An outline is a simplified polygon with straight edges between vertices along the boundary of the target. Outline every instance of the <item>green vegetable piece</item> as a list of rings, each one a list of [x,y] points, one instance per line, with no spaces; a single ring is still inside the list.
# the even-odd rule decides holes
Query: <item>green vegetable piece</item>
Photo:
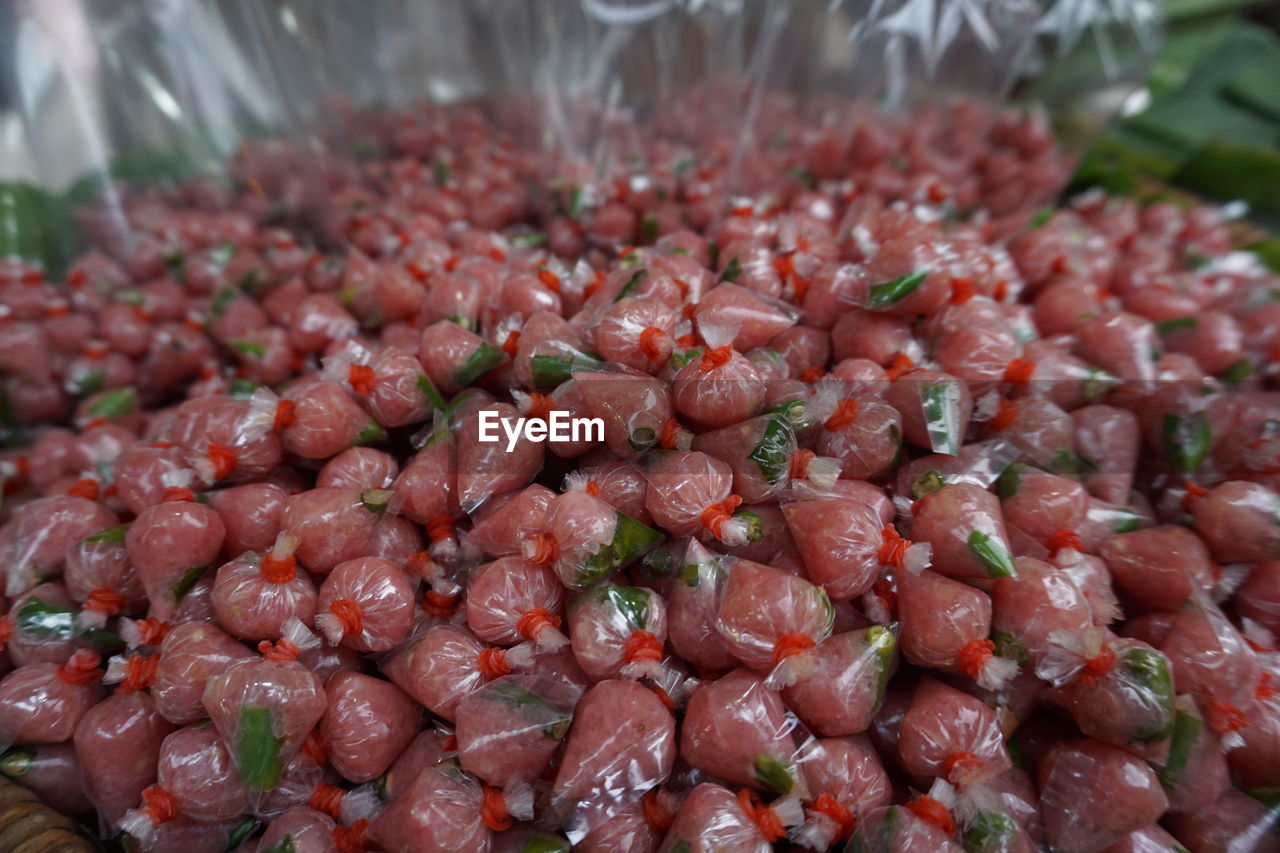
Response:
[[[1002,544],[988,535],[978,530],[973,530],[966,541],[970,550],[976,555],[986,568],[989,576],[995,578],[1016,576],[1016,568],[1010,555]]]
[[[526,840],[521,849],[521,853],[569,853],[570,847],[567,841],[549,836],[535,836]]]
[[[81,542],[91,544],[104,543],[123,544],[127,535],[128,525],[118,525],[99,532],[84,538]]]
[[[700,348],[694,348],[681,352],[673,352],[670,358],[670,365],[677,370],[684,367],[696,359],[700,358],[704,353],[704,349]]]
[[[540,388],[554,388],[570,378],[573,372],[598,372],[603,366],[603,362],[593,356],[579,352],[569,358],[539,355],[531,357],[531,365],[534,385]]]
[[[386,489],[366,489],[361,492],[360,496],[363,507],[367,510],[376,514],[382,514],[386,509],[391,499],[395,494],[392,490]]]
[[[648,242],[654,242],[658,238],[660,229],[659,223],[657,217],[651,214],[646,214],[641,220],[640,224],[642,238]]]
[[[721,275],[719,281],[722,282],[736,283],[741,274],[742,270],[741,265],[737,257],[734,257],[727,266]]]
[[[370,420],[368,424],[362,429],[355,440],[355,444],[363,446],[380,442],[386,438],[386,432],[376,421]]]
[[[997,494],[1002,501],[1006,500],[1017,494],[1020,489],[1022,475],[1029,467],[1023,463],[1014,462],[1006,468],[997,481]]]
[[[759,785],[767,790],[780,794],[789,794],[793,788],[795,781],[794,775],[795,769],[791,763],[764,755],[759,755],[754,762],[755,777]]]
[[[686,841],[681,841],[671,849],[670,853],[691,853],[692,849],[690,842]]]
[[[230,397],[240,400],[248,400],[256,390],[261,386],[246,379],[240,378],[236,378],[229,383],[227,392]]]
[[[86,408],[86,413],[94,417],[101,417],[109,419],[118,418],[137,411],[139,404],[139,400],[136,390],[132,387],[123,387],[108,392],[91,403]]]
[[[638,452],[643,452],[648,450],[653,447],[657,440],[657,435],[654,429],[646,427],[634,429],[628,437],[628,441],[631,447]]]
[[[81,374],[70,381],[70,389],[75,396],[86,396],[102,390],[105,384],[105,372],[100,369],[94,369]]]
[[[868,650],[876,656],[877,665],[876,698],[874,706],[878,709],[883,700],[893,664],[897,640],[893,632],[882,626],[872,626],[866,630],[866,641]]]
[[[75,636],[74,614],[71,609],[48,603],[37,597],[30,597],[17,610],[15,626],[17,632],[51,640],[69,640]]]
[[[999,656],[1023,664],[1029,661],[1030,657],[1029,652],[1025,645],[1012,634],[1005,631],[993,630],[991,636],[996,646],[996,650]]]
[[[229,837],[228,843],[225,849],[226,853],[230,853],[240,848],[241,844],[251,836],[262,826],[262,822],[254,818],[247,818],[235,827]]]
[[[1046,206],[1038,211],[1029,221],[1027,226],[1027,230],[1036,230],[1048,223],[1055,211],[1054,206]]]
[[[287,835],[268,851],[264,853],[296,853],[296,847],[291,835]]]
[[[689,563],[682,566],[677,576],[679,581],[690,587],[697,587],[700,581],[700,565],[696,563]]]
[[[748,457],[757,466],[766,482],[772,485],[778,483],[789,470],[791,451],[796,440],[789,419],[784,415],[775,415],[768,418],[763,433]]]
[[[443,410],[447,402],[433,384],[429,377],[424,374],[420,373],[417,376],[416,383],[419,389],[430,405],[435,409]]]
[[[575,185],[570,188],[568,207],[568,213],[570,217],[576,219],[580,217],[585,209],[585,197],[582,189],[579,185]]]
[[[1193,747],[1203,727],[1203,721],[1191,714],[1178,710],[1175,714],[1170,746],[1166,760],[1158,773],[1158,777],[1163,787],[1171,790],[1177,787]]]
[[[438,186],[444,186],[451,182],[452,176],[452,169],[450,165],[443,160],[437,160],[434,165],[434,178]]]
[[[503,350],[483,340],[462,364],[455,368],[453,376],[455,383],[460,386],[470,386],[480,377],[491,370],[507,358]]]
[[[1170,334],[1178,331],[1195,328],[1198,322],[1196,316],[1185,316],[1155,323],[1155,328],[1158,333],[1162,335]]]
[[[1124,653],[1125,662],[1134,682],[1150,694],[1149,698],[1154,700],[1164,711],[1165,722],[1150,731],[1139,734],[1136,740],[1141,743],[1162,741],[1172,734],[1175,718],[1173,680],[1167,658],[1161,653],[1152,649],[1134,648]]]
[[[647,269],[643,268],[633,273],[614,298],[613,302],[615,303],[631,296],[647,274]]]
[[[1242,357],[1231,364],[1223,370],[1219,377],[1221,380],[1229,384],[1238,384],[1253,375],[1254,371],[1254,366],[1252,361],[1246,357]]]
[[[623,568],[642,556],[657,545],[664,538],[659,532],[623,513],[615,511],[616,527],[612,541],[586,560],[575,576],[576,586],[586,588],[618,569]]]
[[[1123,533],[1132,532],[1141,529],[1144,525],[1146,521],[1145,517],[1138,513],[1127,508],[1114,507],[1117,517],[1113,524],[1113,529],[1115,533]]]
[[[0,760],[0,773],[9,778],[14,779],[24,777],[29,771],[34,760],[34,754],[30,750],[22,749],[17,749],[4,755]]]
[[[1161,421],[1164,453],[1183,474],[1193,474],[1200,467],[1208,453],[1212,438],[1210,425],[1206,415],[1201,411],[1185,417],[1172,414],[1164,414]]]
[[[935,470],[931,470],[917,478],[911,485],[911,492],[914,500],[918,500],[941,489],[947,483],[941,473]]]
[[[747,510],[738,510],[733,514],[733,518],[745,521],[747,525],[746,539],[750,542],[758,541],[764,534],[762,519],[754,512]]]
[[[174,583],[171,589],[175,602],[180,602],[201,578],[208,568],[208,566],[198,566],[188,568],[179,579],[178,581]]]
[[[649,595],[647,590],[635,587],[609,584],[603,587],[603,595],[627,620],[637,630],[644,630],[647,626],[649,603]]]
[[[1006,850],[1016,831],[1016,825],[1012,818],[1002,812],[988,811],[979,811],[974,816],[964,834],[962,841],[964,849],[970,853],[995,853]]]
[[[233,349],[243,354],[258,358],[263,358],[266,354],[266,350],[265,346],[251,341],[240,340],[230,342],[229,346]]]
[[[865,307],[871,310],[882,310],[897,303],[914,292],[927,277],[930,271],[925,268],[899,277],[887,282],[875,285],[869,288],[866,300]]]
[[[512,245],[521,248],[534,248],[547,244],[548,238],[545,232],[530,232],[513,236],[510,240]]]
[[[943,383],[928,386],[922,390],[922,408],[925,418],[926,430],[930,440],[931,448],[934,452],[956,456],[959,450],[961,435],[960,425],[956,421],[956,407],[951,404],[956,402],[951,385]]]
[[[539,727],[547,738],[558,741],[563,739],[567,733],[571,720],[569,714],[557,708],[540,695],[515,682],[509,680],[495,682],[486,688],[486,695],[492,696],[515,709],[528,723]]]
[[[241,780],[250,791],[265,792],[272,790],[278,782],[282,767],[281,755],[282,739],[275,735],[272,725],[272,714],[268,708],[246,706],[241,707],[235,734],[235,748],[236,764]]]

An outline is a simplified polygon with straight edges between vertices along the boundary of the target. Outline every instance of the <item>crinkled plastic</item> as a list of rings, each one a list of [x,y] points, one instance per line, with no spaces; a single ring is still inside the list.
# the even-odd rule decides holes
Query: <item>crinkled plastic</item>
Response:
[[[320,722],[320,738],[330,763],[344,778],[355,783],[369,782],[382,775],[415,737],[421,725],[421,710],[417,703],[392,683],[353,671],[341,671],[331,676],[324,685],[328,706]]]
[[[658,680],[662,678],[668,622],[665,602],[660,595],[646,588],[603,583],[581,594],[571,601],[568,610],[569,633],[574,654],[586,674],[596,680],[611,678],[651,679]]]
[[[505,676],[489,683],[464,697],[459,704],[456,732],[459,762],[463,768],[488,784],[504,788],[520,783],[531,783],[545,772],[568,732],[576,703],[582,692],[577,686],[544,676],[522,674]]]
[[[662,853],[673,853],[686,849],[703,853],[721,850],[733,850],[748,853],[764,853],[773,849],[773,843],[784,835],[787,826],[800,823],[804,813],[795,798],[782,798],[765,806],[755,793],[745,788],[736,796],[726,788],[713,783],[704,783],[691,791],[676,816],[663,843],[658,849]]]
[[[315,621],[317,629],[331,645],[344,644],[362,652],[387,651],[407,636],[414,618],[415,603],[413,582],[395,563],[376,557],[362,557],[339,563],[327,577],[321,586],[317,600]]]

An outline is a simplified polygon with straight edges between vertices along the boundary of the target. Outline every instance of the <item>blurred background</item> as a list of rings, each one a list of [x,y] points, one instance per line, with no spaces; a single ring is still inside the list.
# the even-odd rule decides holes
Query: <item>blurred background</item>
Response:
[[[898,113],[957,98],[1039,110],[1051,117],[1062,144],[1081,159],[1069,192],[1095,185],[1149,199],[1185,193],[1244,204],[1256,229],[1243,239],[1280,265],[1280,250],[1264,230],[1280,223],[1280,3],[1268,0],[737,0],[361,0],[0,0],[0,253],[41,257],[55,273],[78,242],[69,210],[118,181],[161,182],[196,174],[225,175],[226,159],[245,138],[270,134],[317,148],[360,145],[343,119],[356,107],[403,107],[420,101],[484,103],[533,135],[536,143],[603,168],[616,128],[642,124],[695,89],[730,80],[762,91],[786,90],[819,114],[830,101],[854,99]],[[738,124],[743,146],[756,139],[751,98],[746,109],[716,118]]]

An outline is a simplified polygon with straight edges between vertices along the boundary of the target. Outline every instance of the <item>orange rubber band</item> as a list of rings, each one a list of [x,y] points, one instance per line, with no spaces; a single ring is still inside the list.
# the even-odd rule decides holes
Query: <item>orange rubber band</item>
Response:
[[[280,559],[275,558],[270,551],[264,553],[261,559],[260,571],[264,579],[273,584],[286,584],[291,582],[297,577],[297,566],[296,557],[292,554]]]
[[[358,603],[350,599],[337,599],[330,603],[329,609],[339,620],[342,626],[344,637],[357,636],[363,633],[362,611]]]
[[[623,652],[624,663],[643,662],[656,662],[661,660],[663,655],[663,645],[653,633],[646,630],[638,630],[631,633],[625,642]]]
[[[65,684],[77,686],[84,685],[100,680],[103,673],[99,668],[100,656],[96,653],[86,649],[81,649],[72,654],[66,663],[59,665],[56,669],[56,677]]]
[[[79,480],[66,491],[68,495],[82,498],[93,501],[97,501],[100,493],[100,487],[98,481],[91,479],[85,478]]]
[[[642,805],[644,817],[649,824],[661,832],[668,830],[674,819],[674,814],[660,802],[657,796],[658,790],[654,788],[646,792],[642,798]]]
[[[373,392],[376,378],[374,370],[370,365],[350,364],[348,368],[348,382],[356,394],[363,396]]]
[[[950,837],[956,833],[955,821],[949,810],[939,801],[926,795],[907,803],[906,807],[922,820],[934,826]]]
[[[1021,387],[1026,387],[1029,383],[1037,366],[1035,362],[1019,358],[1014,358],[1006,365],[1003,376],[1003,380]]]
[[[1078,534],[1071,530],[1063,529],[1055,532],[1049,537],[1045,544],[1047,549],[1052,553],[1065,548],[1069,548],[1078,551],[1083,551],[1083,544]]]
[[[1103,645],[1098,655],[1085,661],[1082,678],[1083,682],[1087,685],[1104,676],[1113,670],[1117,662],[1117,656],[1110,646]]]
[[[364,838],[370,823],[367,819],[359,819],[349,826],[337,825],[332,832],[333,840],[340,853],[365,853]]]
[[[160,660],[160,654],[147,656],[132,654],[127,658],[125,678],[118,686],[116,692],[126,694],[140,691],[149,688],[154,684]]]
[[[901,568],[904,562],[906,550],[914,543],[901,537],[891,523],[882,529],[882,541],[877,552],[877,559],[882,564]]]
[[[761,802],[758,794],[752,789],[744,788],[739,791],[738,799],[739,805],[750,821],[755,824],[761,833],[769,843],[775,842],[785,834],[785,828],[774,810]]]
[[[141,797],[143,805],[141,810],[146,815],[153,825],[157,826],[176,819],[179,813],[176,801],[170,792],[155,784],[144,789],[141,793]]]
[[[850,397],[841,400],[836,410],[824,423],[824,428],[828,431],[836,431],[850,425],[856,421],[859,408],[856,399]]]
[[[534,608],[524,613],[518,620],[516,624],[516,631],[524,638],[531,641],[536,641],[543,630],[549,627],[559,629],[561,622],[560,617],[543,608]]]
[[[974,280],[970,277],[951,278],[951,293],[950,300],[952,304],[962,304],[973,298],[976,294],[976,290]]]
[[[814,648],[816,644],[812,637],[800,632],[791,632],[781,635],[775,643],[773,659],[775,666],[788,658],[807,650]]]
[[[477,666],[482,676],[488,680],[493,680],[510,674],[513,670],[506,658],[506,653],[504,649],[496,647],[481,649],[477,657]]]
[[[704,373],[727,364],[732,360],[734,353],[732,345],[728,345],[706,350],[700,360],[700,368]]]
[[[283,637],[273,642],[265,640],[259,642],[257,649],[265,660],[284,663],[298,660],[301,651],[296,645]]]
[[[721,539],[721,529],[724,523],[732,519],[734,511],[742,504],[742,497],[732,494],[727,500],[710,505],[701,513],[700,520],[701,524],[715,536]]]
[[[90,591],[83,605],[84,610],[100,613],[110,616],[120,613],[128,603],[127,597],[107,587],[97,587]]]
[[[1019,410],[1018,404],[1006,398],[1001,398],[998,409],[995,415],[989,420],[988,424],[993,430],[1001,431],[1011,426],[1016,420],[1018,416]]]
[[[887,378],[894,382],[903,375],[916,367],[914,361],[904,353],[898,352],[894,356],[890,366],[885,369]]]
[[[481,820],[488,828],[496,832],[501,832],[510,828],[513,824],[513,820],[506,810],[502,789],[486,785],[483,788],[483,799],[480,811]]]
[[[273,428],[277,431],[282,431],[287,429],[292,426],[296,418],[296,402],[289,400],[280,400],[277,404],[273,420]]]
[[[158,646],[167,635],[171,627],[167,622],[153,618],[138,619],[133,624],[138,629],[141,646]]]
[[[237,460],[235,452],[226,446],[210,443],[207,448],[207,457],[213,468],[214,480],[220,480],[230,475],[237,468]]]
[[[347,793],[344,789],[336,785],[320,782],[307,800],[307,804],[310,808],[328,815],[336,821],[340,818],[342,800]]]
[[[973,680],[977,680],[983,668],[994,656],[995,644],[991,639],[982,638],[973,640],[963,646],[957,655],[957,666],[964,675]]]
[[[829,794],[823,792],[815,800],[812,805],[813,810],[824,815],[840,828],[834,841],[843,841],[850,837],[856,827],[857,822],[850,810]]]
[[[558,545],[555,535],[549,532],[537,533],[533,538],[535,549],[533,555],[529,558],[531,562],[540,565],[550,565],[558,559],[559,553]]]
[[[195,502],[196,498],[194,491],[187,487],[171,486],[166,487],[162,495],[161,502]]]
[[[806,449],[798,449],[792,453],[790,460],[789,471],[789,477],[794,480],[799,479],[806,479],[808,475],[808,468],[809,464],[816,456],[814,451]]]
[[[951,785],[959,785],[963,780],[972,778],[983,769],[984,763],[981,758],[970,752],[958,752],[947,757],[943,763],[942,768],[944,777]]]
[[[649,326],[644,328],[640,333],[638,340],[638,344],[641,351],[650,361],[656,361],[661,356],[661,351],[658,346],[657,341],[661,338],[666,336],[666,332],[658,327]]]

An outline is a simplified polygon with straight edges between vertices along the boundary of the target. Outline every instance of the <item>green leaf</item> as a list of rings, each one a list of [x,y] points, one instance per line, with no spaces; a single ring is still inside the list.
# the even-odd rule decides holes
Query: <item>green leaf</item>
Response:
[[[526,723],[540,729],[546,738],[557,741],[563,740],[570,726],[571,718],[569,714],[554,706],[539,694],[525,687],[517,681],[502,680],[493,682],[485,688],[485,695],[492,696],[515,709]]]
[[[231,833],[224,853],[231,853],[236,850],[263,825],[260,820],[250,817],[242,821]]]
[[[554,388],[568,380],[574,372],[595,372],[603,368],[604,363],[593,356],[579,352],[570,357],[536,355],[531,358],[531,366],[534,385],[539,388]]]
[[[719,278],[719,282],[724,282],[735,283],[741,275],[742,270],[741,265],[736,255],[729,263]]]
[[[242,378],[236,378],[231,381],[228,386],[227,391],[228,396],[234,399],[241,400],[248,400],[257,389],[262,386]]]
[[[890,281],[875,285],[869,288],[865,303],[865,307],[871,310],[881,310],[895,304],[913,293],[927,277],[930,271],[926,269],[921,269],[904,275]]]
[[[1134,682],[1147,692],[1145,699],[1159,705],[1164,712],[1165,722],[1151,731],[1142,733],[1135,739],[1139,742],[1156,742],[1168,738],[1172,732],[1175,718],[1173,681],[1168,660],[1162,653],[1151,649],[1133,648],[1124,653],[1125,662]]]
[[[580,218],[585,209],[585,199],[582,187],[575,185],[570,188],[568,207],[568,214],[571,218],[576,219]]]
[[[1246,357],[1242,357],[1225,368],[1219,377],[1223,381],[1229,384],[1237,384],[1253,375],[1254,370],[1254,366],[1251,360]]]
[[[628,437],[628,444],[636,451],[642,453],[652,448],[657,440],[657,435],[654,429],[646,427],[641,427],[632,431]]]
[[[893,632],[883,626],[872,626],[866,630],[866,641],[868,649],[875,656],[877,664],[876,698],[873,706],[878,708],[883,700],[892,668],[897,641]]]
[[[1164,335],[1183,330],[1191,329],[1197,327],[1198,321],[1195,316],[1186,316],[1159,322],[1154,324],[1157,332]]]
[[[77,396],[86,396],[102,390],[105,384],[105,372],[100,369],[94,369],[83,373],[70,381],[72,393]]]
[[[102,417],[110,419],[118,418],[137,411],[139,406],[139,400],[136,390],[132,387],[123,387],[108,392],[92,402],[86,408],[87,414],[96,417]]]
[[[549,239],[545,232],[527,232],[510,237],[510,242],[514,247],[527,249],[539,247],[545,245]]]
[[[1211,441],[1211,428],[1207,417],[1202,411],[1183,417],[1172,414],[1163,414],[1161,422],[1164,452],[1169,461],[1184,474],[1194,473],[1200,466],[1209,452]]]
[[[997,654],[1001,657],[1009,659],[1021,664],[1028,662],[1030,658],[1029,652],[1025,645],[1012,634],[1005,631],[993,630],[991,636],[996,646]]]
[[[104,530],[86,537],[81,541],[88,544],[105,543],[120,544],[124,544],[128,529],[128,525],[118,525]]]
[[[1015,462],[1007,467],[997,480],[997,494],[1002,502],[1017,494],[1020,489],[1022,474],[1030,467],[1023,463]]]
[[[921,393],[921,401],[927,433],[930,439],[931,449],[935,452],[954,456],[958,453],[961,440],[960,427],[956,420],[958,414],[952,387],[948,382],[926,386]]]
[[[258,358],[263,358],[266,354],[266,349],[263,345],[250,341],[239,340],[228,343],[230,347],[240,353]]]
[[[640,269],[633,273],[617,294],[613,301],[615,303],[631,296],[647,274],[647,269]]]
[[[446,404],[445,400],[427,375],[419,373],[416,380],[417,386],[430,405],[435,409],[443,410]]]
[[[696,359],[700,358],[704,353],[704,348],[694,348],[681,352],[673,352],[669,361],[671,365],[674,369],[681,369]]]
[[[364,446],[381,442],[386,438],[386,431],[375,421],[371,419],[356,437],[355,445]]]
[[[1003,812],[989,811],[978,811],[971,820],[962,838],[964,850],[970,853],[997,853],[1008,849],[1017,831],[1017,826],[1014,820]]]
[[[21,778],[28,773],[34,761],[34,751],[19,748],[6,753],[0,760],[0,773],[9,778],[14,779]]]
[[[643,239],[648,242],[653,242],[658,238],[660,227],[657,217],[652,214],[647,214],[641,219],[640,226],[641,234]]]
[[[1056,210],[1055,206],[1050,205],[1040,209],[1029,221],[1027,225],[1027,230],[1035,230],[1040,228],[1049,222]]]
[[[790,455],[796,439],[787,416],[774,415],[767,418],[763,433],[747,458],[756,464],[766,482],[770,484],[777,484],[790,469]]]
[[[759,755],[754,762],[754,772],[757,783],[765,789],[780,794],[787,794],[791,792],[795,783],[795,768],[791,763],[764,755]]]
[[[603,597],[618,610],[635,630],[644,630],[647,626],[650,595],[648,590],[641,588],[608,584],[603,587]]]
[[[232,284],[221,289],[216,295],[210,307],[210,314],[215,317],[221,316],[230,305],[233,302],[240,296],[240,291]]]
[[[570,847],[567,841],[553,837],[540,835],[528,838],[522,847],[520,853],[569,853]]]
[[[615,511],[616,527],[612,541],[586,560],[576,574],[575,581],[578,588],[586,588],[615,571],[624,567],[642,556],[657,545],[664,538],[658,531],[623,513]]]
[[[973,530],[967,540],[967,546],[979,559],[986,568],[989,576],[995,578],[1016,576],[1016,568],[1008,552],[1002,544],[988,535],[978,530]]]
[[[1121,507],[1115,507],[1113,508],[1119,517],[1114,521],[1113,530],[1116,533],[1123,533],[1132,532],[1140,529],[1146,524],[1146,518],[1139,513],[1130,509]]]
[[[1161,785],[1171,790],[1177,787],[1183,771],[1190,756],[1191,751],[1203,728],[1203,722],[1195,716],[1179,710],[1175,715],[1170,745],[1166,759],[1158,774]]]
[[[718,268],[719,264],[720,247],[717,241],[710,239],[707,243],[707,247],[709,258],[709,268],[714,269]]]
[[[436,184],[442,187],[450,183],[453,174],[451,166],[443,160],[437,160],[434,165],[434,176]]]
[[[71,609],[46,602],[37,597],[30,597],[18,608],[14,627],[17,632],[48,640],[69,640],[75,636],[74,614]]]
[[[747,526],[746,538],[748,542],[752,542],[757,541],[763,537],[764,531],[762,519],[755,512],[740,509],[733,514],[734,519],[745,521]]]
[[[931,470],[917,478],[911,485],[911,493],[914,500],[918,500],[941,489],[947,483],[941,473],[935,470]]]
[[[697,587],[700,581],[700,565],[696,563],[683,564],[677,576],[679,581],[689,587]]]
[[[241,707],[235,732],[235,748],[236,764],[241,780],[251,792],[266,792],[272,790],[278,782],[282,767],[281,753],[282,741],[273,731],[271,709],[246,705]]]
[[[263,853],[296,853],[296,847],[294,842],[292,836],[287,834],[276,844],[269,850]]]
[[[175,602],[180,602],[201,578],[208,568],[208,566],[195,566],[187,569],[179,579],[171,588]]]
[[[502,350],[486,341],[481,341],[476,348],[461,365],[455,368],[453,376],[454,382],[460,386],[470,386],[480,377],[487,373],[507,358]]]

